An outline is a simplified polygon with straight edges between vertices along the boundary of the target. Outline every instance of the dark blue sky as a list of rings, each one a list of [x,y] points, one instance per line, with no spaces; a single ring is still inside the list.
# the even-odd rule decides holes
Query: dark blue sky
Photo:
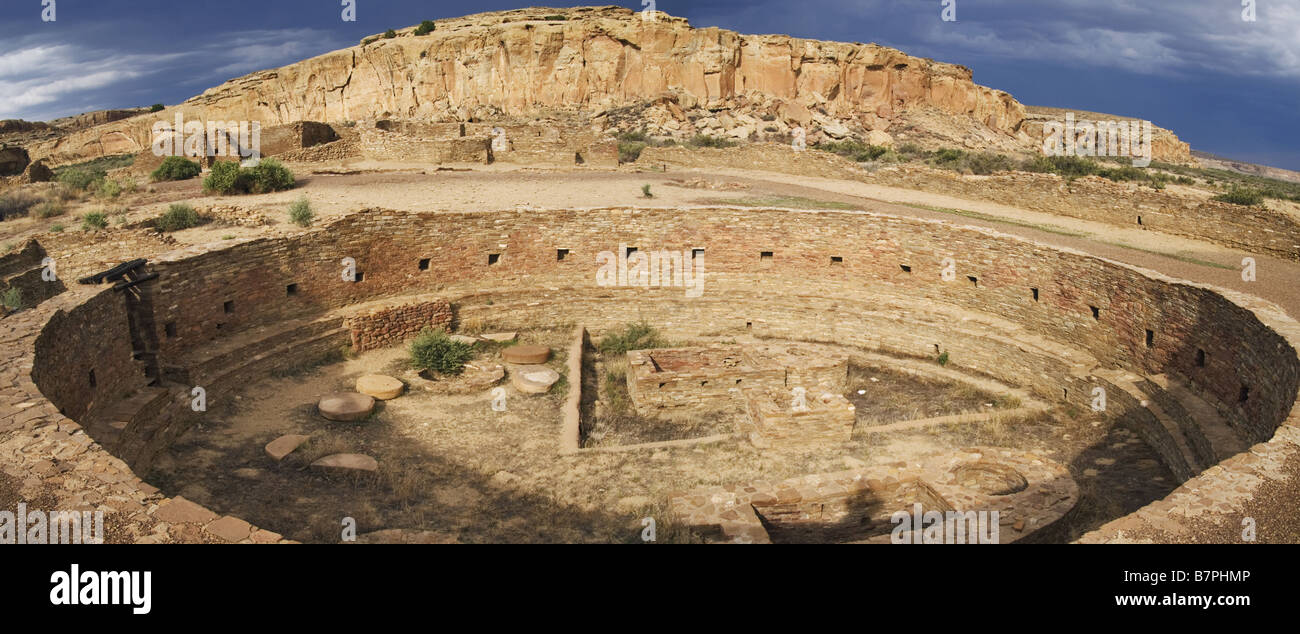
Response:
[[[1007,91],[1024,103],[1140,117],[1173,130],[1197,150],[1300,171],[1300,0],[1255,0],[1256,21],[1243,21],[1243,0],[955,0],[957,21],[943,22],[941,0],[656,0],[657,9],[689,19],[694,26],[716,26],[748,33],[781,33],[810,38],[881,43],[917,55],[973,67],[976,82]],[[0,118],[48,119],[96,109],[179,102],[225,80],[351,45],[370,34],[427,20],[531,5],[520,1],[357,0],[357,22],[342,22],[340,0],[55,0],[56,21],[41,21],[43,0],[0,0]],[[641,10],[641,0],[610,2]],[[596,4],[550,0],[549,6]]]

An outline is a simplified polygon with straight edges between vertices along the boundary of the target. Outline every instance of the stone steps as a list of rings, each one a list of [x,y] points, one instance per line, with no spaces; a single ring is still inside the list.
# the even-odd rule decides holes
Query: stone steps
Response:
[[[1139,402],[1144,409],[1151,414],[1166,432],[1191,472],[1190,474],[1179,474],[1180,469],[1173,465],[1168,465],[1179,477],[1190,477],[1202,471],[1209,466],[1203,463],[1193,450],[1182,426],[1141,387],[1142,377],[1119,370],[1098,370],[1093,371],[1095,375],[1106,380]]]
[[[148,416],[156,412],[161,404],[170,400],[170,390],[159,387],[144,387],[128,398],[118,401],[109,406],[102,411],[85,418],[81,424],[89,435],[111,451],[115,449],[124,432],[144,415]]]
[[[1171,398],[1178,402],[1207,440],[1211,448],[1212,458],[1215,463],[1220,462],[1247,449],[1249,445],[1241,439],[1215,406],[1203,398],[1195,394],[1187,384],[1173,377],[1161,374],[1149,377],[1150,381],[1158,386]]]
[[[228,369],[246,364],[250,359],[250,351],[261,351],[253,357],[263,357],[266,352],[287,347],[295,347],[301,341],[312,340],[323,334],[332,333],[341,328],[341,320],[336,316],[328,316],[323,318],[303,319],[260,326],[246,331],[228,339],[211,343],[211,347],[178,360],[179,364],[170,364],[166,369],[167,379],[190,385],[204,385],[212,382],[213,378],[228,373]]]

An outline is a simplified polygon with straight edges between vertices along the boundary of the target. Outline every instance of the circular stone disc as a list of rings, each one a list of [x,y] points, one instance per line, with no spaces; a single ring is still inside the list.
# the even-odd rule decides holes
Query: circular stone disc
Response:
[[[530,365],[511,369],[511,384],[522,393],[539,394],[548,392],[552,385],[560,379],[559,373],[552,369],[544,366]]]
[[[319,402],[318,407],[321,415],[330,420],[339,421],[357,421],[365,419],[373,411],[375,404],[375,399],[371,396],[354,392],[339,392],[324,395]]]
[[[356,385],[357,392],[368,395],[380,400],[389,400],[400,396],[404,390],[404,384],[398,379],[383,375],[367,375],[359,378]]]
[[[502,357],[506,362],[514,364],[538,364],[545,363],[550,357],[550,349],[544,346],[534,345],[517,345],[502,350]]]

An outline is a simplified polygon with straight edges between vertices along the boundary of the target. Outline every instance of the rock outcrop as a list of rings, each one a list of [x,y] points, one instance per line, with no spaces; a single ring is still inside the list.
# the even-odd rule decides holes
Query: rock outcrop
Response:
[[[574,111],[600,128],[602,116],[633,105],[657,101],[674,114],[675,124],[685,136],[716,129],[680,113],[703,109],[720,113],[717,130],[758,134],[765,128],[784,131],[798,125],[831,139],[868,133],[904,123],[913,110],[954,118],[958,129],[977,129],[982,137],[1016,138],[1025,117],[1024,107],[1007,93],[974,84],[969,68],[920,58],[878,45],[818,41],[779,35],[744,35],[717,28],[692,28],[685,19],[655,12],[653,21],[622,7],[584,7],[569,9],[523,9],[438,21],[436,31],[419,37],[412,28],[277,69],[258,72],[225,83],[165,111],[107,123],[30,146],[32,159],[50,157],[53,164],[149,149],[150,126],[157,120],[172,121],[179,110],[186,118],[217,121],[254,120],[267,127],[305,121],[337,122],[382,119],[477,122]],[[761,110],[734,118],[727,112],[757,104]]]

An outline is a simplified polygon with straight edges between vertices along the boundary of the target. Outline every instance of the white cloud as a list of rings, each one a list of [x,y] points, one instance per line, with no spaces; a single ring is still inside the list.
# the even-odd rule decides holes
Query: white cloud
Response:
[[[9,50],[0,55],[0,95],[7,96],[0,103],[0,118],[22,118],[32,120],[47,120],[92,109],[127,107],[141,104],[121,102],[121,96],[127,84],[154,81],[183,85],[200,85],[204,89],[241,75],[294,62],[326,50],[348,45],[333,34],[311,29],[298,28],[281,30],[254,30],[220,34],[177,52],[155,53],[118,47],[108,48],[76,43],[51,44],[32,40],[0,44],[0,50]]]

